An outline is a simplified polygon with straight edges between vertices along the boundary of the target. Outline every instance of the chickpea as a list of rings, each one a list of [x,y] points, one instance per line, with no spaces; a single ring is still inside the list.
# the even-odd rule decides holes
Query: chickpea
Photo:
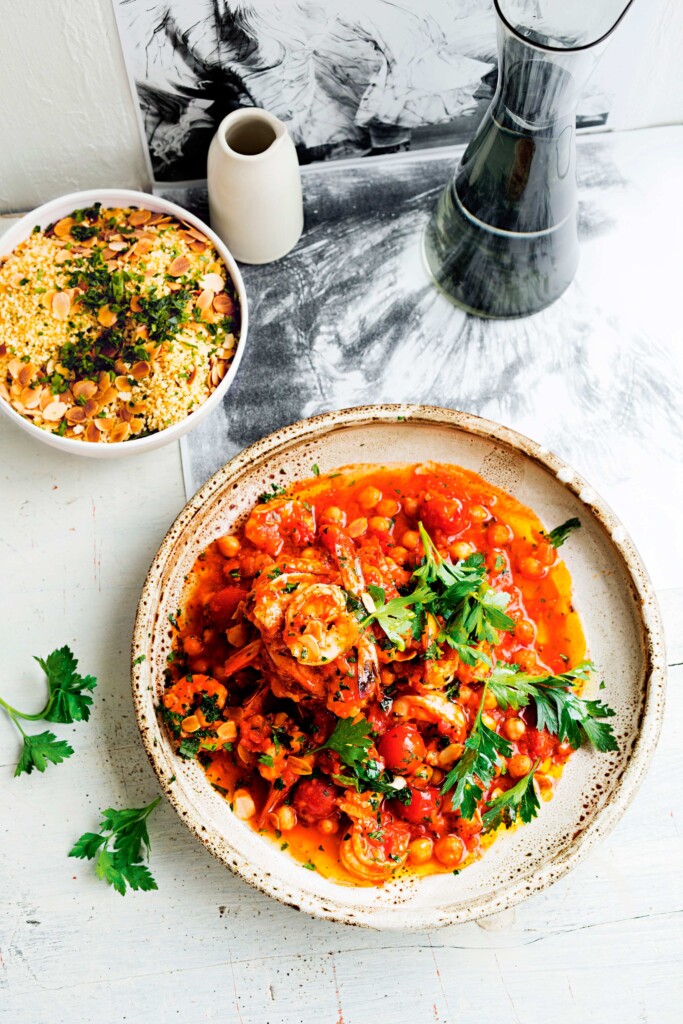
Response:
[[[458,836],[452,835],[448,835],[443,837],[437,841],[434,847],[434,854],[437,860],[445,867],[452,869],[456,868],[462,861],[465,848],[463,842]]]
[[[226,558],[232,558],[236,556],[240,549],[240,542],[237,537],[230,535],[219,537],[216,543],[219,551]]]
[[[358,496],[358,501],[361,507],[362,508],[368,510],[375,507],[382,500],[382,494],[380,490],[372,485],[368,485],[362,490]]]
[[[236,816],[243,820],[251,818],[256,812],[255,803],[250,793],[245,789],[235,789],[233,800],[233,809]]]
[[[490,729],[494,731],[496,730],[496,719],[489,714],[485,713],[482,716],[482,720],[485,725]]]
[[[189,667],[191,672],[195,674],[200,674],[204,675],[208,673],[209,669],[208,661],[204,658],[197,659],[193,659],[190,663]]]
[[[530,580],[540,579],[545,575],[546,570],[543,564],[536,558],[532,556],[526,556],[519,561],[519,571],[524,577]]]
[[[353,520],[347,527],[347,532],[353,539],[363,535],[367,531],[368,525],[368,520],[364,517],[360,517]]]
[[[413,840],[409,846],[409,860],[412,865],[421,865],[427,863],[431,858],[433,853],[434,845],[431,839],[426,837]]]
[[[417,789],[426,789],[432,780],[433,770],[428,764],[421,764],[412,772],[411,779],[411,786]]]
[[[317,827],[320,833],[324,835],[330,835],[336,833],[339,827],[339,823],[337,819],[329,817],[318,820]]]
[[[461,757],[465,746],[461,743],[452,743],[437,753],[437,764],[442,768],[448,768]]]
[[[478,809],[472,818],[473,819],[459,818],[455,827],[458,834],[465,841],[472,838],[483,830],[483,823],[481,814]]]
[[[536,665],[536,656],[534,652],[530,650],[521,650],[515,653],[515,659],[517,663],[523,671],[528,672]]]
[[[369,526],[372,531],[379,533],[388,533],[391,529],[392,524],[389,519],[379,516],[374,516],[369,521]]]
[[[471,505],[469,511],[470,519],[474,522],[483,522],[489,518],[490,514],[487,508],[482,505]]]
[[[187,655],[192,658],[197,657],[203,652],[204,646],[197,636],[190,636],[183,639],[183,644],[184,650]]]
[[[394,701],[392,708],[393,713],[400,718],[405,717],[408,713],[408,704],[403,698],[399,698]]]
[[[443,771],[439,768],[433,768],[432,773],[431,780],[431,784],[436,786],[441,784],[445,776]]]
[[[322,512],[321,519],[331,522],[343,524],[345,520],[345,514],[338,506],[330,506]]]
[[[526,726],[523,720],[518,717],[513,717],[506,720],[503,727],[503,732],[507,739],[513,742],[517,742],[526,731]]]
[[[264,552],[254,555],[254,567],[255,573],[261,572],[263,570],[273,564],[273,560],[271,556]]]
[[[408,557],[408,552],[404,547],[400,546],[396,546],[392,548],[390,553],[392,558],[397,564],[402,565],[405,563]]]
[[[466,559],[474,550],[473,546],[466,542],[460,541],[452,544],[449,548],[449,552],[452,558],[459,560]]]
[[[401,542],[404,548],[412,550],[416,549],[420,543],[420,537],[417,531],[410,530],[406,530],[401,538]]]
[[[376,510],[379,515],[391,518],[397,515],[401,507],[399,502],[392,498],[384,498],[376,505]]]
[[[184,719],[181,723],[181,727],[184,732],[190,734],[200,730],[201,724],[196,715],[192,714]]]
[[[488,537],[491,544],[495,547],[502,547],[512,539],[512,532],[510,527],[502,523],[495,523],[488,528]]]
[[[403,501],[404,512],[410,517],[414,517],[418,511],[419,505],[418,499],[413,497],[406,497]]]
[[[531,622],[525,619],[520,619],[516,624],[514,634],[515,638],[521,643],[528,644],[532,643],[535,637],[535,627]]]
[[[391,668],[387,667],[380,667],[380,678],[382,683],[385,688],[393,684],[395,680],[395,674]]]
[[[293,808],[287,805],[283,805],[278,810],[271,812],[268,816],[269,825],[281,832],[285,832],[294,828],[297,823],[297,818],[296,813]]]
[[[459,703],[466,704],[470,702],[473,696],[474,692],[471,688],[465,684],[461,684],[458,695]]]
[[[313,547],[305,547],[301,552],[300,557],[305,560],[312,560],[317,558],[318,556],[316,549]]]
[[[240,561],[240,572],[243,577],[252,577],[256,574],[255,561],[254,555],[243,555]]]
[[[527,775],[530,771],[532,767],[532,763],[531,758],[526,755],[516,754],[509,758],[507,764],[508,772],[511,777],[519,779]]]
[[[495,709],[498,705],[496,698],[491,691],[487,690],[484,699],[484,709],[488,711]]]
[[[553,564],[557,558],[556,550],[552,545],[542,540],[537,546],[536,551],[536,557],[543,565],[548,566]]]
[[[558,745],[556,751],[560,758],[566,758],[572,753],[574,749],[568,741],[564,741]]]

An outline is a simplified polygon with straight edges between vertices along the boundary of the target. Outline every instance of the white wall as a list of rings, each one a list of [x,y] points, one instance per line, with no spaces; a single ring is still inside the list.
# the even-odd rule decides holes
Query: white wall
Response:
[[[0,0],[0,212],[27,210],[56,195],[81,188],[103,186],[146,188],[150,183],[148,168],[110,0]]]

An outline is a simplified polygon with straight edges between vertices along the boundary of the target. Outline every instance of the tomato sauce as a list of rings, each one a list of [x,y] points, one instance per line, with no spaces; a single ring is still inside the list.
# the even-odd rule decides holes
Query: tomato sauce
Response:
[[[550,798],[571,748],[535,724],[533,711],[500,708],[483,686],[492,664],[508,664],[533,675],[560,675],[585,658],[584,634],[572,601],[570,576],[537,516],[508,494],[460,467],[431,464],[414,466],[356,466],[311,478],[265,495],[239,532],[216,540],[198,558],[188,579],[176,622],[161,710],[182,757],[199,757],[208,778],[238,814],[308,868],[347,884],[376,886],[401,873],[457,872],[480,855],[495,835],[482,828],[481,811],[530,769],[541,798]],[[485,590],[503,610],[509,625],[474,641],[478,658],[470,665],[444,639],[444,620],[427,612],[419,632],[414,607],[396,604],[400,635],[386,633],[372,609],[412,593],[420,581],[413,573],[426,563],[423,529],[449,566],[481,565]],[[468,819],[452,804],[452,794],[440,793],[445,777],[462,755],[479,713],[487,727],[506,737],[512,753],[502,760],[474,815]],[[357,761],[333,745],[341,722],[360,736]],[[381,775],[374,791],[373,773]]]

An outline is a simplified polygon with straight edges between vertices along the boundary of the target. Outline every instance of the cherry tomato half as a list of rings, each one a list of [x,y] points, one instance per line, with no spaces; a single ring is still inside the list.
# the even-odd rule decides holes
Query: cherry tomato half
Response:
[[[395,772],[409,774],[416,769],[419,763],[424,760],[426,753],[426,747],[416,727],[412,725],[407,724],[395,726],[387,731],[378,743],[378,751],[388,768]]]
[[[239,587],[229,586],[212,593],[206,607],[206,612],[213,623],[220,628],[225,628],[232,617],[237,607],[247,596],[247,592]]]
[[[419,790],[409,786],[411,794],[411,800],[409,804],[404,804],[397,800],[391,800],[391,812],[404,820],[416,825],[421,824],[434,824],[439,813],[441,802],[440,792],[434,787],[429,787],[424,790]]]

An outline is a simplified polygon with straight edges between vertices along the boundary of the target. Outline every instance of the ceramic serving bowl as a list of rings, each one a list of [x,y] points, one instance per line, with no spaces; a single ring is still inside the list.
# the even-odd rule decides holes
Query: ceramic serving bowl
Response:
[[[220,405],[237,372],[245,348],[248,326],[247,299],[242,276],[232,255],[220,238],[200,219],[172,202],[139,191],[120,189],[94,189],[65,195],[44,204],[22,218],[0,237],[0,257],[7,255],[31,234],[36,225],[43,229],[77,209],[99,202],[106,207],[141,207],[156,212],[163,212],[183,220],[200,231],[211,241],[224,263],[233,282],[240,306],[241,320],[240,338],[232,361],[226,374],[214,391],[193,413],[177,423],[150,435],[121,442],[102,444],[89,444],[41,429],[22,416],[5,401],[0,398],[0,412],[37,440],[62,451],[81,456],[100,459],[109,459],[155,449],[179,438],[191,430],[215,408]]]
[[[133,696],[143,741],[160,783],[185,823],[217,858],[257,888],[283,902],[320,917],[377,928],[420,929],[467,921],[506,909],[564,876],[616,824],[635,794],[655,748],[663,715],[665,656],[657,603],[640,557],[614,514],[578,475],[547,450],[505,427],[462,413],[426,406],[370,406],[322,415],[279,430],[233,458],[189,502],[170,529],[152,565],[139,604],[133,639]],[[307,870],[234,816],[225,800],[209,785],[198,763],[178,758],[156,714],[171,637],[167,619],[178,607],[185,576],[205,546],[243,520],[263,490],[309,476],[314,463],[324,472],[353,463],[414,463],[432,461],[461,465],[478,473],[536,511],[548,526],[578,515],[583,527],[562,552],[573,577],[575,602],[586,629],[589,651],[600,672],[585,694],[596,698],[600,678],[607,682],[601,697],[615,709],[614,728],[621,749],[606,755],[582,748],[569,760],[554,798],[529,825],[501,836],[481,860],[459,873],[400,880],[379,888],[346,887]]]

